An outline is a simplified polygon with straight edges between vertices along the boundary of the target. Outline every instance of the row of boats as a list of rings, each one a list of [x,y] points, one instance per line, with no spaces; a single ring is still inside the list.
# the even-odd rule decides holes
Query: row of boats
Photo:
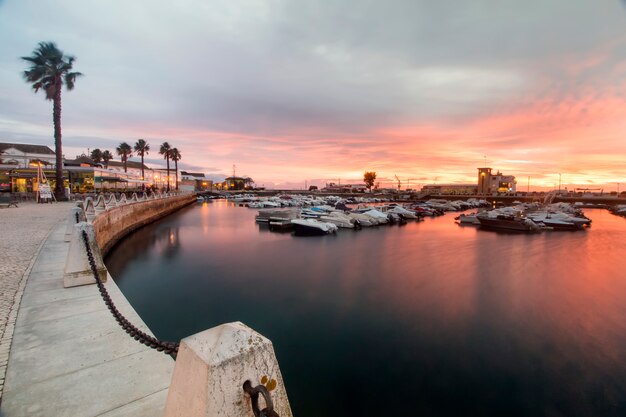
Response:
[[[580,230],[591,226],[591,220],[585,216],[579,207],[565,203],[557,203],[543,206],[536,203],[520,203],[514,206],[481,211],[469,214],[462,214],[454,219],[461,224],[479,225],[487,228],[531,232],[538,232],[544,230]]]
[[[257,223],[265,223],[269,225],[270,230],[277,231],[294,230],[297,235],[321,235],[334,233],[339,229],[349,229],[358,230],[364,227],[370,227],[382,225],[405,224],[409,221],[420,221],[423,217],[418,212],[396,204],[348,209],[343,207],[324,205],[298,209],[260,209],[255,219]]]
[[[349,229],[358,230],[365,227],[393,224],[403,225],[410,221],[418,221],[428,216],[437,216],[449,211],[466,211],[473,208],[478,211],[457,216],[454,220],[463,225],[478,225],[484,228],[528,232],[536,232],[546,230],[580,230],[591,226],[591,220],[584,215],[580,204],[556,203],[547,205],[515,202],[513,206],[491,209],[491,204],[485,200],[471,199],[464,201],[452,201],[436,199],[408,204],[399,204],[375,198],[357,197],[346,199],[334,196],[290,195],[286,194],[269,197],[260,197],[246,194],[228,197],[233,203],[242,206],[259,209],[255,222],[267,224],[272,231],[293,231],[300,235],[321,235],[334,233],[339,229]],[[613,209],[615,214],[626,216],[626,204]]]
[[[626,217],[626,204],[621,204],[623,205],[617,205],[611,208],[610,211],[614,214],[619,216]]]

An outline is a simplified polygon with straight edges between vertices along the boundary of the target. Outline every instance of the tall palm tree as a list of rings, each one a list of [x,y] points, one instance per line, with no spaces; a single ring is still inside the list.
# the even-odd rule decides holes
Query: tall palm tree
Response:
[[[141,176],[142,180],[145,180],[144,173],[144,155],[149,153],[150,147],[148,143],[143,139],[139,139],[135,144],[134,147],[134,151],[135,151],[137,155],[141,157]],[[145,188],[145,184],[143,182],[142,185],[142,189]]]
[[[164,142],[160,147],[159,154],[163,155],[167,162],[167,189],[168,193],[170,191],[170,187],[169,174],[170,168],[169,163],[171,155],[171,149],[172,149],[168,142]]]
[[[105,166],[105,168],[108,168],[108,162],[113,159],[113,156],[111,152],[107,150],[106,150],[102,152],[102,160]]]
[[[178,189],[178,177],[177,175],[178,171],[177,167],[177,163],[182,157],[182,156],[180,152],[177,148],[172,148],[170,152],[171,159],[175,162],[176,188],[177,191]]]
[[[62,86],[65,85],[67,90],[73,90],[76,78],[83,75],[79,72],[72,72],[75,57],[64,54],[53,42],[40,42],[30,57],[22,57],[21,59],[28,62],[31,66],[22,73],[26,82],[30,83],[36,93],[42,88],[46,95],[46,99],[53,101],[53,117],[56,163],[56,177],[55,194],[57,199],[65,199],[65,195],[63,183],[63,163],[61,117],[61,96]]]
[[[101,163],[103,159],[102,156],[103,155],[101,150],[99,148],[95,148],[97,149],[92,150],[90,154],[90,158],[96,163]]]
[[[128,158],[133,155],[132,154],[132,150],[131,146],[127,143],[126,142],[122,142],[116,149],[117,154],[121,157],[121,161],[124,165],[124,171],[127,172],[127,166]]]

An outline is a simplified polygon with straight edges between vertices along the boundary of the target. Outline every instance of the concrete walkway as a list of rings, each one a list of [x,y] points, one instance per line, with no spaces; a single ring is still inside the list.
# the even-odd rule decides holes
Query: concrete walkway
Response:
[[[27,216],[50,216],[39,225],[34,222],[22,222],[20,232],[12,236],[15,245],[20,245],[20,237],[25,237],[48,224],[49,235],[43,244],[35,249],[36,257],[26,269],[27,280],[21,279],[24,288],[14,328],[0,411],[1,417],[42,416],[157,416],[162,414],[174,364],[170,357],[139,344],[122,330],[108,311],[95,285],[63,289],[63,270],[69,244],[64,241],[65,223],[71,204],[59,203],[54,205],[29,207],[25,205],[13,210]],[[106,286],[118,308],[129,320],[145,331],[149,331],[110,278]],[[8,211],[0,210],[0,226],[5,240],[4,215]],[[13,299],[20,299],[19,280]],[[9,319],[5,334],[13,329]],[[55,216],[43,210],[58,211]],[[3,281],[4,286],[5,271],[1,269]]]

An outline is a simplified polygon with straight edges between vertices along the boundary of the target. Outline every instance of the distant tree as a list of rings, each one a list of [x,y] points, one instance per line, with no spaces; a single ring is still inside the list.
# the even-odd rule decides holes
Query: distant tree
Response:
[[[166,159],[167,169],[167,190],[169,193],[170,189],[170,185],[169,176],[170,167],[169,163],[171,155],[171,149],[172,149],[168,142],[164,142],[160,147],[159,152],[159,154],[163,155],[164,159]]]
[[[314,185],[310,185],[308,190],[311,191],[317,191],[318,189],[318,187]]]
[[[102,152],[102,160],[105,166],[105,168],[108,168],[108,165],[109,161],[113,159],[113,156],[111,152],[107,150],[106,150]]]
[[[143,139],[139,139],[135,144],[134,147],[134,151],[135,151],[137,155],[141,157],[141,174],[142,180],[145,180],[144,171],[144,155],[147,154],[150,149],[150,147],[148,143]],[[144,186],[146,185],[142,184],[142,188],[146,187]]]
[[[90,156],[92,160],[96,163],[101,163],[103,159],[103,155],[102,151],[98,148],[92,150]]]
[[[370,192],[375,183],[376,177],[377,177],[376,172],[365,172],[364,175],[364,182],[366,186]]]
[[[244,180],[244,188],[253,188],[254,181],[252,178],[248,177],[244,177],[243,182]]]
[[[26,82],[30,83],[36,93],[42,88],[46,95],[46,99],[53,101],[53,117],[56,163],[55,175],[56,179],[55,192],[57,200],[66,199],[63,181],[63,162],[61,116],[61,95],[63,84],[68,91],[73,89],[76,78],[83,75],[79,72],[72,72],[75,57],[66,55],[52,42],[40,42],[30,57],[22,57],[21,59],[28,62],[31,66],[22,74]]]
[[[177,166],[177,162],[183,157],[177,148],[172,148],[170,152],[170,157],[175,163],[175,173],[176,183],[175,181],[176,186],[176,190],[178,190],[178,177],[177,175],[178,171]]]
[[[126,142],[122,142],[116,149],[117,154],[121,157],[121,161],[124,165],[124,171],[127,172],[127,166],[128,158],[133,155],[132,154],[132,150],[131,146],[127,143]]]

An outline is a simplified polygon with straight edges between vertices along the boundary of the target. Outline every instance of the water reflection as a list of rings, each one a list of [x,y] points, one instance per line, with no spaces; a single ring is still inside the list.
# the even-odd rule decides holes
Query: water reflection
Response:
[[[626,249],[620,244],[626,236],[626,221],[599,210],[587,212],[594,219],[593,228],[581,233],[501,234],[457,226],[450,215],[401,227],[382,227],[324,237],[294,239],[290,234],[269,233],[254,223],[254,211],[217,202],[210,205],[195,206],[142,229],[115,248],[106,263],[127,297],[157,335],[165,339],[177,339],[227,321],[241,320],[270,338],[274,344],[296,416],[407,415],[617,416],[626,413],[626,283],[624,277]]]

